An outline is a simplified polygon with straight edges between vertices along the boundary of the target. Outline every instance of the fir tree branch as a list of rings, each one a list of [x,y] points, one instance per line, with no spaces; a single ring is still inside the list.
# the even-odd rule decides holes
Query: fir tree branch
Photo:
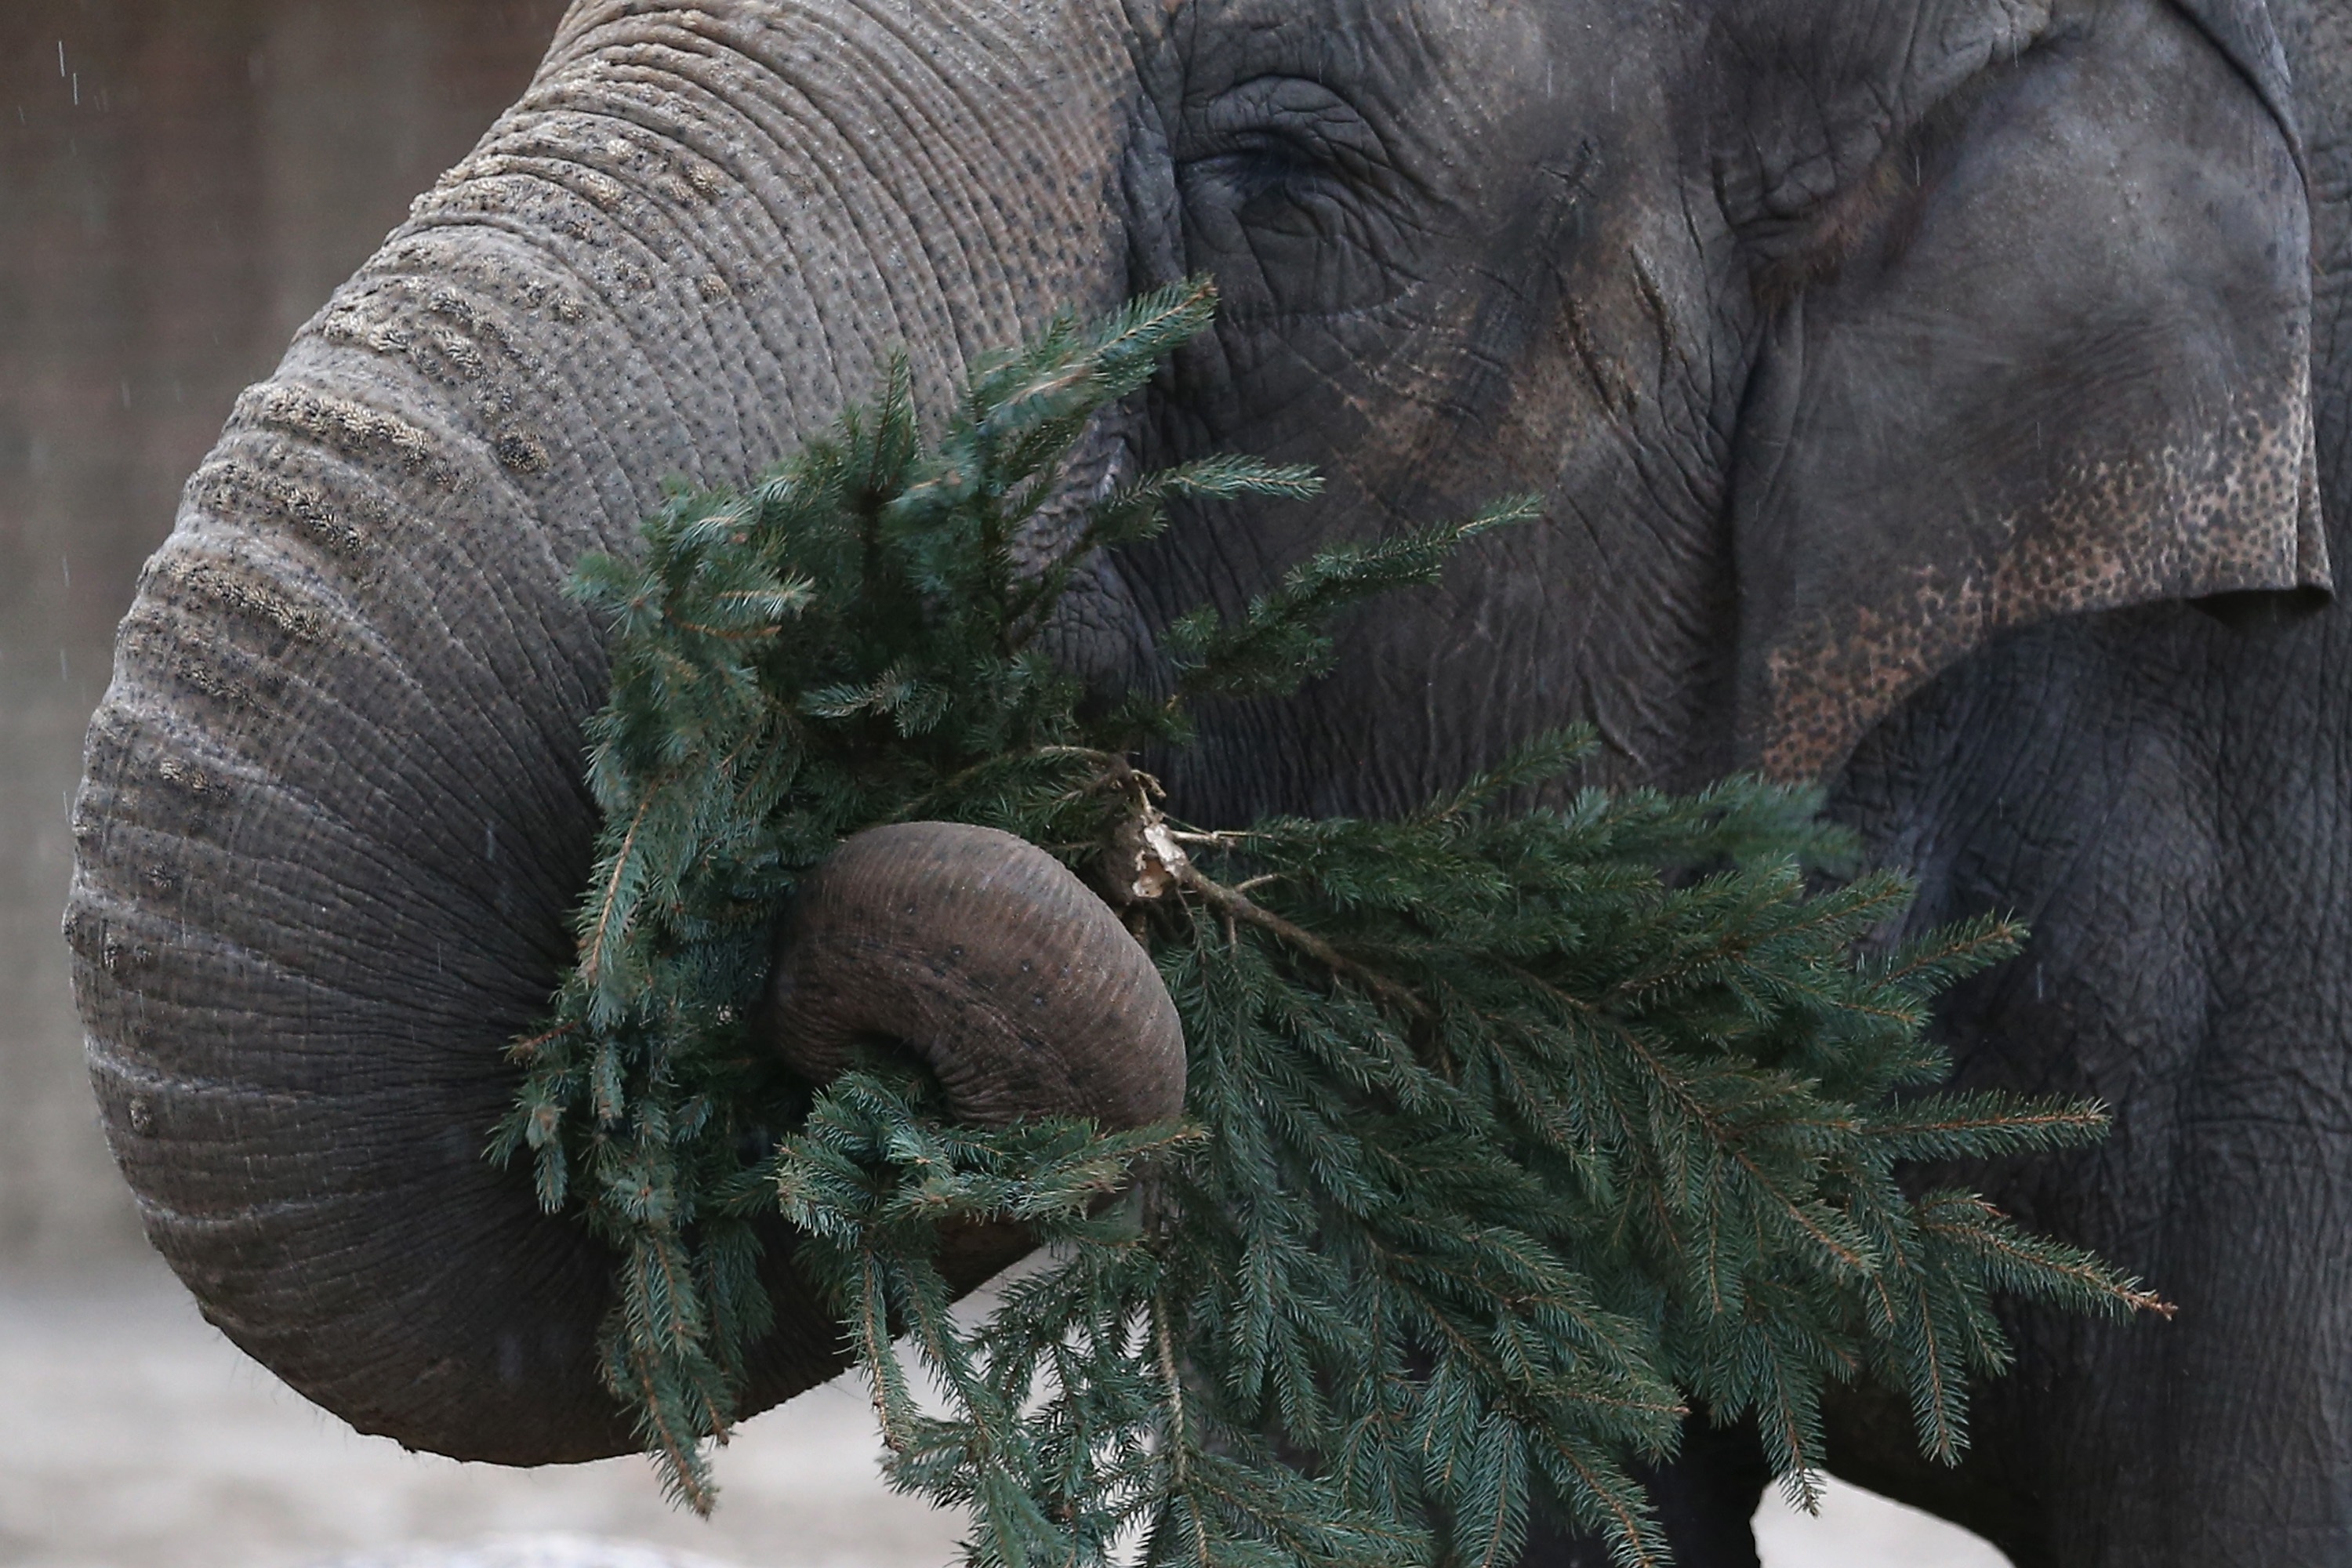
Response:
[[[2078,1310],[2167,1310],[2152,1293],[1959,1197],[1906,1197],[1895,1163],[2062,1147],[2097,1135],[2095,1108],[1976,1095],[1916,1095],[1947,1070],[1921,1026],[1939,990],[2016,948],[2017,927],[1975,921],[1865,962],[1855,952],[1908,894],[1891,875],[1810,890],[1801,873],[1853,854],[1812,795],[1732,779],[1691,797],[1587,791],[1534,808],[1591,748],[1585,731],[1541,737],[1419,810],[1388,821],[1270,821],[1223,832],[1174,823],[1133,751],[1188,745],[1199,701],[1293,691],[1337,657],[1332,617],[1375,595],[1433,583],[1463,542],[1535,507],[1317,552],[1229,622],[1202,610],[1168,628],[1172,696],[1086,694],[1029,646],[1090,553],[1150,538],[1171,500],[1299,500],[1311,476],[1233,458],[1142,477],[1082,507],[1041,570],[1020,575],[1013,544],[1064,489],[1073,444],[1207,317],[1212,293],[1200,282],[1154,295],[1094,330],[1061,316],[1026,350],[982,361],[936,447],[923,442],[903,358],[881,394],[744,496],[670,491],[637,562],[586,561],[574,591],[614,626],[611,699],[591,725],[590,787],[607,816],[554,1015],[508,1050],[521,1084],[488,1153],[531,1148],[541,1204],[579,1209],[621,1258],[602,1369],[677,1498],[704,1510],[714,1497],[701,1443],[726,1436],[751,1342],[770,1321],[750,1219],[771,1203],[801,1232],[794,1260],[837,1312],[866,1375],[894,1484],[971,1513],[976,1562],[1108,1568],[1110,1542],[1139,1522],[1153,1564],[1396,1568],[1507,1557],[1540,1480],[1633,1564],[1664,1561],[1628,1463],[1666,1452],[1688,1407],[1756,1415],[1776,1465],[1807,1485],[1827,1376],[1907,1380],[1930,1451],[1958,1451],[1969,1377],[2005,1364],[1991,1294],[2023,1291]],[[1108,1134],[1077,1124],[952,1127],[922,1083],[854,1072],[813,1093],[746,1046],[741,1026],[766,988],[772,914],[836,843],[870,826],[936,816],[1000,826],[1096,872],[1162,970],[1188,1040],[1190,1127]],[[934,1260],[944,1226],[1009,1222],[1057,1250],[973,1329],[958,1322]],[[948,1411],[916,1407],[892,1327],[906,1328]],[[1108,1197],[1150,1165],[1140,1228]]]
[[[640,830],[657,796],[649,790],[640,802],[613,858],[613,869],[600,899],[592,932],[583,944],[581,974],[585,986],[592,992],[599,986],[608,950],[608,937],[613,918],[619,902],[619,890]],[[562,1032],[562,1028],[549,1032],[549,1036]]]
[[[1172,1485],[1181,1489],[1186,1486],[1186,1454],[1192,1441],[1185,1412],[1181,1378],[1176,1362],[1164,1298],[1156,1291],[1151,1300],[1152,1326],[1160,1372],[1168,1393],[1170,1409],[1169,1454]]]
[[[1980,1226],[1958,1226],[1941,1219],[1939,1205],[1923,1205],[1920,1219],[1922,1228],[1969,1248],[1990,1252],[2017,1266],[2021,1272],[2074,1284],[2080,1291],[2107,1299],[2131,1312],[2147,1311],[2168,1321],[2178,1315],[2178,1305],[2130,1280],[2118,1279],[2112,1271],[2084,1256],[2054,1260],[2040,1249],[2020,1246],[2006,1234],[2007,1216],[1989,1202],[1971,1196],[1961,1201],[1987,1222]]]
[[[956,799],[981,779],[1025,761],[1066,761],[1086,763],[1104,770],[1107,777],[1112,769],[1127,765],[1124,757],[1095,747],[1080,745],[1038,745],[1014,755],[992,756],[974,763],[897,807],[887,820],[892,822],[916,821],[943,804]]]
[[[1435,1016],[1428,1005],[1406,987],[1344,954],[1327,941],[1254,902],[1236,889],[1226,888],[1199,871],[1188,859],[1172,869],[1181,886],[1198,896],[1221,917],[1263,929],[1311,958],[1336,975],[1351,980],[1388,1005],[1425,1023]]]

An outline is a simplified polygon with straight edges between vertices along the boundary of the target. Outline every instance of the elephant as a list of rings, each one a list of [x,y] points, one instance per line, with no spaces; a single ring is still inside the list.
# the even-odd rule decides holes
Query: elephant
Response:
[[[531,86],[243,396],[141,583],[88,743],[67,930],[98,1101],[151,1238],[230,1338],[355,1427],[469,1459],[570,1462],[631,1446],[589,1363],[610,1258],[480,1154],[515,1081],[500,1048],[544,1013],[597,826],[582,778],[582,723],[603,699],[603,631],[562,590],[583,552],[625,548],[667,480],[740,484],[910,353],[935,420],[976,354],[1200,270],[1218,282],[1220,321],[1088,438],[1074,487],[1222,448],[1317,465],[1328,483],[1311,505],[1189,509],[1158,540],[1093,564],[1051,633],[1056,658],[1105,691],[1154,677],[1159,631],[1199,602],[1234,607],[1311,550],[1538,493],[1546,521],[1478,541],[1436,587],[1342,626],[1337,671],[1290,697],[1215,708],[1162,779],[1190,820],[1405,809],[1535,731],[1581,720],[1603,740],[1586,782],[1687,787],[1742,768],[1818,784],[1876,858],[1916,872],[1916,925],[2010,909],[2036,931],[2027,955],[1957,990],[1938,1018],[1963,1082],[2097,1097],[2115,1110],[2102,1148],[1968,1173],[2002,1206],[2147,1279],[2179,1306],[2173,1321],[2117,1327],[2010,1310],[2017,1367],[1976,1393],[1971,1454],[1949,1469],[1919,1459],[1905,1408],[1854,1389],[1830,1409],[1832,1468],[1981,1532],[2021,1567],[2352,1562],[2352,1237],[2328,1221],[2352,1191],[2352,622],[2332,605],[2330,522],[2351,517],[2352,13],[2297,0],[576,0]],[[1752,1440],[1698,1422],[1656,1491],[1684,1563],[1755,1563],[1745,1520],[1766,1481]],[[768,1265],[782,1324],[757,1350],[748,1405],[770,1406],[842,1364],[779,1239]],[[1594,1543],[1558,1535],[1531,1561],[1600,1562]]]

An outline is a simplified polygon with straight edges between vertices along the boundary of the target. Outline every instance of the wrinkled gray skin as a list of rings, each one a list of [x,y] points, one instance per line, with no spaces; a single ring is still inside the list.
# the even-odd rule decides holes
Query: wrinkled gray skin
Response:
[[[1199,514],[1092,583],[1060,646],[1103,683],[1150,676],[1153,629],[1204,595],[1233,605],[1318,540],[1457,513],[1508,489],[1543,491],[1549,521],[1485,543],[1435,592],[1355,626],[1339,674],[1292,701],[1219,715],[1170,781],[1191,818],[1400,807],[1538,727],[1590,718],[1611,747],[1598,777],[1688,784],[1742,764],[1832,781],[1837,809],[1926,883],[1918,921],[2007,908],[2034,921],[2032,952],[1954,997],[1947,1020],[1968,1082],[2099,1095],[2118,1115],[2103,1150],[1979,1177],[2023,1217],[2143,1273],[2181,1307],[2176,1322],[2113,1327],[2015,1313],[2021,1367],[1978,1396],[1972,1457],[1953,1472],[1917,1462],[1900,1407],[1855,1399],[1835,1413],[1835,1466],[1990,1535],[2022,1564],[2338,1564],[2352,1560],[2352,663],[2320,521],[2352,517],[2338,310],[2347,260],[2352,21],[2310,0],[582,0],[534,87],[246,398],[143,583],[92,738],[69,919],[100,1100],[157,1243],[238,1341],[360,1426],[488,1458],[573,1458],[624,1444],[583,1370],[604,1263],[475,1156],[511,1080],[497,1052],[544,1004],[593,826],[577,779],[580,721],[601,696],[598,632],[558,591],[580,552],[625,544],[664,475],[740,480],[915,347],[935,409],[965,355],[1197,268],[1217,274],[1226,313],[1096,453],[1127,467],[1226,446],[1320,465],[1332,486],[1314,508]],[[1738,1436],[1702,1439],[1662,1489],[1685,1563],[1748,1563],[1754,1454]],[[762,1363],[761,1404],[830,1367],[827,1336],[780,1272],[788,1321]],[[1591,1547],[1549,1541],[1538,1559],[1599,1562]]]

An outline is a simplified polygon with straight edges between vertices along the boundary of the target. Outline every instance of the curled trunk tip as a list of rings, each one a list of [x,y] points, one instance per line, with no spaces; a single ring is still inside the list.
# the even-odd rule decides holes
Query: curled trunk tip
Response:
[[[1024,1116],[1075,1115],[1113,1129],[1143,1125],[1181,1112],[1185,1081],[1183,1037],[1176,1009],[1150,956],[1101,900],[1049,854],[1007,833],[966,825],[923,821],[873,828],[848,840],[804,881],[780,934],[761,1032],[794,1069],[820,1083],[847,1068],[865,1047],[897,1045],[933,1073],[960,1120],[999,1126]]]

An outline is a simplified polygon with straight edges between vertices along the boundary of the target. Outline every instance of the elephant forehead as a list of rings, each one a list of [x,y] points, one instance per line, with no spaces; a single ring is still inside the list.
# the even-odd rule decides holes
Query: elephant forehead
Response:
[[[1713,148],[1718,186],[1732,221],[1755,229],[1802,219],[1832,196],[1856,184],[1877,159],[1942,102],[1992,64],[2017,57],[2050,33],[2053,19],[2051,0],[1917,0],[1904,5],[1865,0],[1823,5],[1790,4],[1788,0],[1742,0],[1721,16],[1711,51],[1720,77]]]
[[[1480,154],[1517,106],[1551,81],[1559,89],[1556,36],[1569,9],[1524,0],[1412,0],[1394,5],[1367,5],[1360,0],[1202,0],[1188,9],[1180,28],[1187,59],[1186,99],[1204,105],[1244,84],[1274,77],[1310,80],[1340,96],[1395,151],[1422,146],[1454,153]]]

